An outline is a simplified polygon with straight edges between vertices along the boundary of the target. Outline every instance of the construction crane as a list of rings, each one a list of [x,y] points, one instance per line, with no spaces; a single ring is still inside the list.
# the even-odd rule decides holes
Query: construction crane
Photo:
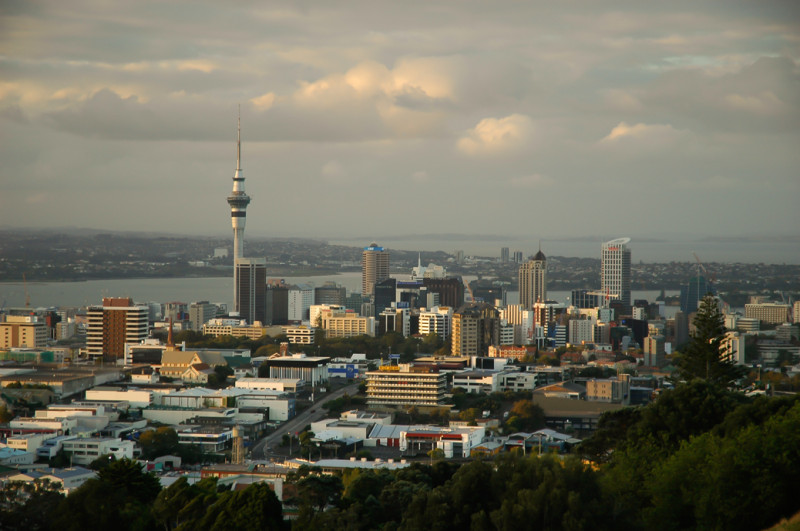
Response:
[[[709,284],[714,284],[716,280],[716,273],[709,273],[707,269],[702,262],[698,256],[694,251],[693,255],[697,262],[698,266],[698,277],[701,269],[706,277]]]
[[[475,300],[471,287],[470,287],[468,282],[464,280],[462,280],[463,283],[469,295],[470,302],[474,302]]]
[[[607,288],[606,291],[591,291],[587,292],[587,295],[600,296],[604,298],[605,303],[605,307],[609,307],[609,298],[619,299],[619,294],[611,293]]]
[[[30,295],[28,289],[26,275],[27,274],[23,273],[23,280],[25,295],[25,307],[28,308],[30,307]]]

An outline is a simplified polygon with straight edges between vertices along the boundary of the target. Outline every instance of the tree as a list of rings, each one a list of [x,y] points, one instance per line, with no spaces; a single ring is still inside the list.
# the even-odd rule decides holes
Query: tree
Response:
[[[228,376],[232,376],[234,372],[228,365],[219,365],[214,367],[214,373],[208,376],[208,387],[219,389],[227,387],[228,383],[227,380]]]
[[[50,519],[64,497],[59,491],[61,484],[47,481],[36,480],[32,482],[13,481],[6,484],[0,491],[0,529],[21,530],[28,531],[51,528]]]
[[[13,411],[10,411],[6,405],[2,404],[0,407],[0,423],[6,423],[13,419],[14,415]]]
[[[98,477],[87,480],[81,487],[74,491],[60,504],[51,521],[51,528],[81,531],[88,529],[112,529],[119,528],[123,525],[131,529],[147,529],[153,527],[154,522],[150,508],[161,488],[159,481],[154,475],[144,472],[141,465],[134,460],[122,459],[113,462],[98,472]]]
[[[742,372],[724,350],[722,345],[725,333],[724,317],[720,311],[715,298],[708,294],[702,300],[694,321],[695,331],[692,335],[689,342],[677,361],[680,376],[688,381],[697,377],[714,383],[727,384],[741,376]]]
[[[148,459],[176,453],[179,447],[179,439],[176,431],[170,427],[160,427],[156,429],[144,432],[139,436],[139,441],[144,457]]]

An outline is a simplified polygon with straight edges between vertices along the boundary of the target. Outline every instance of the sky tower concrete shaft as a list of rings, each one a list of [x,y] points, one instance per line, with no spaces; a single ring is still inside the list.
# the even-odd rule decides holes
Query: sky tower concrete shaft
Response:
[[[228,196],[227,201],[231,208],[231,217],[234,239],[233,255],[234,269],[234,312],[240,312],[240,303],[238,295],[238,289],[236,261],[243,257],[244,243],[244,232],[246,220],[246,210],[251,198],[245,193],[244,178],[241,166],[241,137],[240,112],[237,121],[237,164],[235,173],[233,179],[233,188],[231,194]]]

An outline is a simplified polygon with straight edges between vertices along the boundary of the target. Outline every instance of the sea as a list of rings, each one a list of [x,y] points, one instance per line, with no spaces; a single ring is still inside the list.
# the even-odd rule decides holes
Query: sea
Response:
[[[130,297],[137,303],[194,302],[204,300],[214,303],[224,303],[232,306],[233,281],[231,277],[194,278],[164,278],[97,280],[70,282],[27,282],[27,290],[31,307],[81,307],[100,304],[103,297]],[[330,275],[303,277],[281,277],[289,284],[306,284],[317,287],[330,281],[345,287],[348,293],[361,291],[361,271]],[[26,286],[20,282],[0,282],[0,307],[24,307],[26,299]],[[657,289],[632,291],[632,299],[643,299],[653,302],[660,293]],[[567,291],[548,291],[548,299],[569,304],[571,292]],[[506,304],[518,304],[519,292],[508,291]],[[665,307],[665,318],[674,316],[675,307]],[[463,279],[467,282],[474,280],[475,276],[464,275]],[[678,291],[666,290],[665,295],[678,295]]]

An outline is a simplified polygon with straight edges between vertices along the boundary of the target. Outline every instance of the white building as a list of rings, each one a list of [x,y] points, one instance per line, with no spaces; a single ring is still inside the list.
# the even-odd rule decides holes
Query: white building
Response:
[[[92,401],[127,402],[132,408],[142,408],[147,407],[153,403],[154,399],[153,392],[149,390],[132,389],[124,389],[115,387],[101,388],[90,389],[86,391],[86,401]]]
[[[117,460],[125,458],[132,459],[134,455],[135,442],[131,441],[114,438],[80,438],[63,441],[63,449],[71,454],[71,459],[74,464],[87,465],[101,456],[109,454],[113,455]]]
[[[419,318],[419,333],[423,336],[434,333],[440,337],[442,341],[446,341],[451,332],[453,308],[444,306],[437,306],[429,309],[420,311]]]
[[[602,244],[601,255],[601,291],[620,301],[626,309],[631,307],[631,251],[628,246],[631,238],[619,238]]]
[[[27,452],[36,453],[39,448],[44,445],[45,441],[56,437],[56,433],[28,433],[7,437],[6,444],[8,447]]]
[[[301,285],[290,288],[288,292],[288,320],[291,322],[309,322],[309,310],[314,301],[314,287],[307,285]]]
[[[295,393],[304,386],[304,382],[299,379],[256,378],[242,378],[235,381],[235,388],[258,390],[269,390],[281,392],[288,392]]]
[[[573,345],[581,345],[585,343],[592,343],[594,340],[594,322],[589,319],[573,319],[569,321],[569,343]]]
[[[747,334],[730,331],[725,334],[721,344],[721,350],[725,353],[726,357],[734,361],[736,365],[745,365],[745,355],[746,351],[745,346],[745,341]]]
[[[416,451],[417,453],[435,448],[443,450],[445,458],[469,458],[472,448],[480,444],[485,436],[485,429],[481,427],[470,427],[446,428],[431,426],[413,426],[400,433],[400,451]]]
[[[464,372],[453,374],[453,388],[462,388],[468,393],[484,393],[489,394],[499,390],[499,373],[491,371],[466,371]]]
[[[304,326],[292,327],[284,326],[286,327],[282,327],[284,333],[287,337],[289,343],[294,344],[310,345],[314,343],[316,328]]]

